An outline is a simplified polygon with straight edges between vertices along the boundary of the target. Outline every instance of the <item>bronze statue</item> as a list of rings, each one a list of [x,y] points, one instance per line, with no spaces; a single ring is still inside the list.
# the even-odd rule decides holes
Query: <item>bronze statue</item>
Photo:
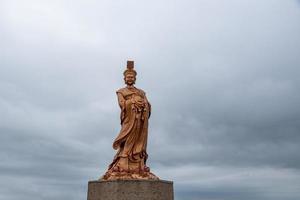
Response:
[[[144,91],[135,87],[136,76],[137,74],[134,68],[134,61],[127,61],[127,68],[124,72],[124,80],[127,86],[116,91],[118,98],[118,102],[121,109],[121,131],[113,143],[113,147],[117,152],[111,164],[109,165],[108,170],[101,179],[106,180],[133,179],[158,179],[150,170],[146,165],[148,155],[146,150],[147,146],[148,128],[148,122],[151,112],[151,106]]]

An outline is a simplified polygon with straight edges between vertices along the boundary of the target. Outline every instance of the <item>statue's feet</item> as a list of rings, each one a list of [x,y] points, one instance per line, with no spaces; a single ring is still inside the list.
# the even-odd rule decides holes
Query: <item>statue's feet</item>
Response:
[[[151,180],[159,180],[159,178],[157,176],[150,172],[150,168],[145,166],[143,169],[126,170],[116,166],[106,172],[104,176],[99,179],[102,180],[126,180],[134,179]]]

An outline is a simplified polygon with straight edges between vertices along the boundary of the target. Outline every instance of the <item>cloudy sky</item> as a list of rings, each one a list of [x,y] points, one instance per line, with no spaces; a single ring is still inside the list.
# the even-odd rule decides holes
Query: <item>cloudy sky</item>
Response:
[[[102,176],[115,153],[111,146],[120,128],[119,111],[115,91],[124,86],[122,74],[128,58],[135,60],[138,77],[136,86],[145,90],[153,107],[150,125],[148,153],[151,170],[162,179],[174,181],[176,200],[296,200],[300,199],[300,43],[300,0],[154,0],[150,1],[132,0],[91,0],[87,1],[65,0],[0,0],[0,196],[0,200],[79,200],[86,199],[87,182]]]

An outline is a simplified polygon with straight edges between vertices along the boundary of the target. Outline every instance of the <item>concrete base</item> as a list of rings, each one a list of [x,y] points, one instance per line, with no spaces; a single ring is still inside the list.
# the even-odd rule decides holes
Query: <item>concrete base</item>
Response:
[[[88,189],[87,200],[174,200],[173,187],[173,182],[160,180],[115,180],[113,181],[90,181],[88,184]]]

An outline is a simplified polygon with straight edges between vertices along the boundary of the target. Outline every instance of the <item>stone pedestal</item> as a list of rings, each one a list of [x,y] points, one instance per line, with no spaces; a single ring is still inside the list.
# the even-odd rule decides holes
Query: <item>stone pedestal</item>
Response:
[[[88,184],[88,189],[87,200],[174,200],[173,187],[173,182],[169,181],[159,180],[114,180],[112,181],[90,181]]]

